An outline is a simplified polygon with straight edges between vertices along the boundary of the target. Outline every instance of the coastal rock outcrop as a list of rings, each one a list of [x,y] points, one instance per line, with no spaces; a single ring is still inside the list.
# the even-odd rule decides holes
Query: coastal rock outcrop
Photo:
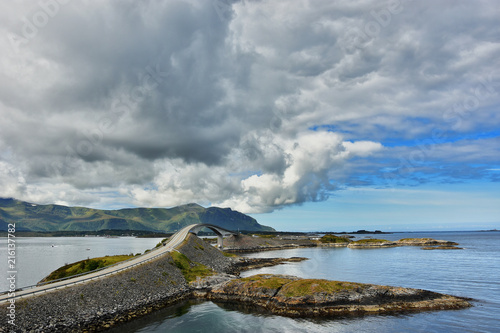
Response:
[[[175,265],[171,256],[167,255],[160,258],[111,276],[25,298],[17,299],[15,303],[16,317],[16,332],[90,332],[97,331],[148,313],[160,308],[173,304],[188,297],[190,289],[180,270]],[[4,316],[4,305],[0,310],[0,315]]]
[[[455,246],[459,243],[443,240],[436,240],[432,238],[405,238],[397,241],[397,245],[402,246]]]
[[[373,248],[388,247],[392,247],[397,246],[399,245],[395,242],[382,239],[373,239],[369,238],[371,239],[364,239],[351,242],[347,247],[350,248]]]
[[[301,279],[295,276],[281,275],[256,275],[250,277],[227,281],[214,287],[209,291],[199,295],[214,301],[234,303],[241,302],[253,305],[267,310],[275,314],[293,317],[331,317],[347,315],[358,315],[431,310],[458,309],[472,306],[466,299],[419,289],[383,286],[368,284],[312,279]]]
[[[319,245],[319,242],[306,239],[284,239],[272,238],[254,237],[243,235],[234,236],[232,235],[224,239],[224,245],[225,251],[232,252],[255,252],[264,251],[285,249],[301,247],[315,247]]]
[[[298,262],[308,260],[308,258],[299,257],[285,258],[247,258],[241,257],[234,261],[234,269],[238,271],[254,269],[273,266],[287,263],[292,262]]]
[[[192,297],[192,289],[184,273],[185,269],[175,260],[177,256],[184,256],[186,263],[196,269],[201,266],[212,275],[219,273],[223,274],[231,268],[233,260],[224,256],[221,252],[194,235],[190,235],[182,245],[176,251],[122,272],[99,279],[25,298],[16,299],[16,328],[15,332],[93,332],[101,330],[146,314],[163,307],[177,303],[182,300]],[[1,306],[0,311],[0,316],[6,317],[6,306]],[[3,328],[0,324],[0,333]]]
[[[426,250],[462,250],[463,248],[455,246],[452,246],[444,245],[442,246],[426,246],[421,248],[421,249]]]
[[[305,258],[290,258],[252,259],[227,256],[194,235],[190,235],[177,249],[158,258],[114,275],[29,297],[16,299],[16,332],[92,332],[102,330],[188,298],[202,298],[235,304],[246,304],[280,315],[295,317],[335,316],[339,315],[429,310],[457,309],[472,306],[466,299],[415,289],[380,286],[356,283],[309,279],[301,279],[295,276],[279,275],[258,275],[240,279],[236,276],[240,270],[278,264],[288,261],[299,261]],[[1,307],[0,316],[6,317],[6,307]],[[4,332],[4,327],[0,326],[0,332]]]

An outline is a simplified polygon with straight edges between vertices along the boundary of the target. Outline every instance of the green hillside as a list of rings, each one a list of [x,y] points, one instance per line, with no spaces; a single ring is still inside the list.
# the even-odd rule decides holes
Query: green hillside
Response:
[[[215,207],[205,208],[197,204],[189,204],[171,208],[131,208],[116,210],[102,210],[80,207],[69,207],[58,205],[38,205],[9,198],[7,199],[0,198],[0,231],[6,231],[8,223],[16,223],[16,231],[95,231],[108,229],[115,230],[143,230],[159,232],[172,232],[193,223],[210,223],[230,230],[251,231],[274,231],[273,228],[261,225],[254,219],[249,216],[227,208],[219,208]]]

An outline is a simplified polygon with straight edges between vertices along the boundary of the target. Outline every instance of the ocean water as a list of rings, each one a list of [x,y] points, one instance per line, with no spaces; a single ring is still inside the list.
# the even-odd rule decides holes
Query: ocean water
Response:
[[[244,272],[242,276],[264,273],[296,275],[305,278],[320,278],[426,289],[449,294],[473,298],[474,307],[462,310],[428,312],[394,315],[378,315],[332,319],[295,319],[277,316],[245,308],[210,302],[190,301],[161,310],[111,330],[109,332],[319,332],[500,332],[500,232],[444,232],[440,233],[400,233],[375,236],[381,238],[393,240],[409,237],[429,237],[459,242],[463,250],[422,250],[418,247],[406,247],[371,249],[325,248],[308,248],[263,252],[245,255],[251,257],[308,257],[307,261],[286,264]],[[18,280],[24,282],[18,286],[36,283],[54,269],[66,263],[97,256],[141,252],[156,245],[160,239],[114,238],[66,238],[30,238],[18,239],[17,261],[19,265]],[[7,258],[4,261],[6,242],[0,244],[0,259],[7,265]],[[6,283],[0,281],[0,289],[4,290]]]
[[[117,255],[135,253],[142,253],[147,249],[153,248],[162,238],[146,238],[124,237],[115,238],[93,237],[16,237],[15,242],[16,248],[15,261],[17,274],[16,275],[16,287],[20,288],[28,286],[35,285],[46,276],[58,268],[64,265],[81,260],[109,255]],[[7,237],[0,239],[0,277],[4,276],[8,270],[7,245]],[[6,278],[0,278],[0,291],[4,291],[8,289],[8,282]]]
[[[287,318],[213,302],[188,302],[165,309],[112,330],[110,332],[293,332],[449,332],[500,332],[500,232],[451,232],[445,233],[401,233],[376,236],[384,239],[395,240],[408,237],[429,237],[459,242],[465,250],[422,250],[418,247],[406,247],[371,249],[325,248],[307,248],[255,253],[246,256],[253,257],[289,257],[296,256],[309,257],[308,261],[287,264],[244,272],[243,276],[263,273],[288,274],[308,278],[317,278],[419,288],[460,296],[473,298],[474,307],[462,310],[453,310],[391,315],[374,315],[354,318],[328,319],[320,320]]]

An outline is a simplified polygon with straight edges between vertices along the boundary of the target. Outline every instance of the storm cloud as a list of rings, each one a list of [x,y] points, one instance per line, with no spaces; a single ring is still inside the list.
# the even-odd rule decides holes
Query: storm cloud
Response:
[[[326,200],[335,190],[348,186],[392,186],[434,181],[453,182],[471,177],[498,182],[500,119],[499,111],[500,41],[499,8],[494,0],[469,3],[418,1],[259,1],[191,0],[98,2],[45,0],[38,3],[19,1],[1,5],[0,19],[0,195],[41,203],[53,202],[98,207],[144,206],[171,206],[190,202],[231,207],[246,213],[261,213],[304,202]]]

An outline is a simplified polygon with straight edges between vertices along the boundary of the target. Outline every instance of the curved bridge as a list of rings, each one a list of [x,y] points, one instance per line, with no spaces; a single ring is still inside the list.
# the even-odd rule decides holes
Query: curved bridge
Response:
[[[174,234],[160,247],[158,247],[140,256],[105,267],[99,270],[92,271],[75,276],[66,278],[47,284],[30,286],[15,290],[15,292],[8,292],[0,293],[0,305],[9,301],[9,299],[33,296],[36,294],[66,287],[70,285],[74,285],[87,282],[91,280],[102,278],[142,264],[159,257],[168,252],[174,251],[179,245],[183,243],[188,234],[192,233],[196,235],[204,228],[208,228],[216,233],[218,238],[218,245],[221,249],[223,245],[223,237],[229,235],[237,235],[238,233],[210,224],[192,224],[181,229]]]
[[[214,232],[217,236],[217,245],[221,250],[223,247],[223,237],[229,236],[232,235],[238,235],[238,233],[222,228],[221,227],[209,224],[194,224],[187,227],[185,228],[190,228],[189,232],[194,234],[197,235],[199,231],[200,231],[205,228],[209,229]]]

